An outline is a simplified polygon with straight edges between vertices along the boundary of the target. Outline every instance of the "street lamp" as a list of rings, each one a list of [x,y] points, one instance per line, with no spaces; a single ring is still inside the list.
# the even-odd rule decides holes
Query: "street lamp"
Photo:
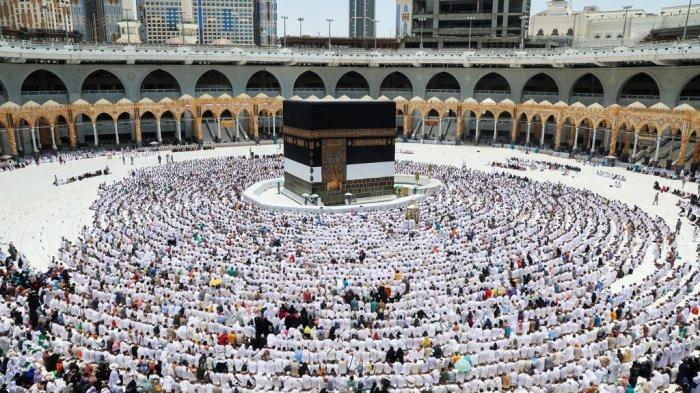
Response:
[[[421,22],[420,41],[420,49],[423,49],[423,32],[426,19],[425,17],[420,17],[417,19]]]
[[[283,47],[286,47],[286,39],[287,33],[286,28],[288,16],[281,16],[281,17],[283,20]]]
[[[468,49],[471,49],[472,31],[472,24],[474,19],[475,21],[475,17],[473,16],[468,16],[470,17],[466,17],[466,18],[469,22]]]
[[[624,45],[624,41],[626,33],[627,27],[627,19],[628,11],[631,7],[632,9],[632,5],[627,5],[622,8],[625,10],[623,22],[623,27],[622,36],[621,45]]]
[[[377,23],[381,21],[377,19],[371,19],[371,20],[374,24],[374,48],[375,52],[377,48]]]
[[[329,50],[332,49],[331,32],[331,23],[335,20],[331,19],[326,19],[326,20],[328,23],[328,48]]]
[[[302,35],[302,23],[304,20],[304,18],[302,17],[298,18],[297,19],[299,23],[299,36],[301,39]]]
[[[689,20],[689,16],[692,4],[692,0],[689,0],[689,2],[686,15],[684,27],[682,38],[682,40],[685,40],[687,35],[687,29]]]

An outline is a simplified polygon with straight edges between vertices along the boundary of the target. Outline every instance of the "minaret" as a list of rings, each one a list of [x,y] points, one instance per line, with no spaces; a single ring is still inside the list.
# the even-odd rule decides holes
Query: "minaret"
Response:
[[[192,0],[181,0],[182,19],[181,28],[181,32],[180,33],[184,39],[184,44],[196,44],[199,42],[198,31],[198,25],[195,23],[192,4]]]
[[[137,12],[136,0],[122,0],[122,13],[123,19],[118,24],[120,31],[120,38],[115,42],[122,44],[141,44],[140,35],[140,22],[138,21]]]

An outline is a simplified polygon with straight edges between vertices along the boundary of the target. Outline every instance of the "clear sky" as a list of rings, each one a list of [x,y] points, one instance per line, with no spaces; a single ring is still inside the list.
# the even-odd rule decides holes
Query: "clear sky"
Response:
[[[306,35],[327,37],[328,33],[328,23],[325,19],[335,19],[332,23],[332,36],[348,36],[348,22],[349,0],[278,0],[278,33],[281,37],[283,33],[283,23],[282,16],[288,16],[287,25],[287,35],[299,35],[299,23],[296,18],[303,17],[302,28],[302,33]],[[662,6],[687,4],[686,0],[573,0],[573,9],[579,10],[588,5],[597,5],[604,10],[620,9],[625,5],[632,5],[636,8],[643,8],[650,12],[658,12]],[[395,33],[395,0],[376,0],[376,18],[380,20],[377,29],[380,37],[393,37]],[[545,10],[548,0],[532,0],[532,14]]]

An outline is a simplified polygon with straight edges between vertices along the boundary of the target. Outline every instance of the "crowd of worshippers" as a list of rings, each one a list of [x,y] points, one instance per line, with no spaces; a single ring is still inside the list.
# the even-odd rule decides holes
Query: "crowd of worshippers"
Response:
[[[582,168],[575,166],[540,160],[524,159],[522,158],[512,157],[507,160],[508,164],[513,164],[518,165],[529,168],[533,170],[538,170],[543,171],[545,170],[560,171],[564,173],[573,172],[580,172]]]
[[[622,175],[613,173],[608,171],[598,170],[597,169],[596,174],[596,175],[602,177],[610,179],[614,181],[626,182],[626,177]]]
[[[140,148],[135,148],[123,147],[118,149],[98,148],[99,149],[80,150],[66,151],[68,150],[54,151],[43,151],[34,155],[28,155],[10,158],[0,162],[0,170],[6,171],[24,168],[33,165],[38,165],[56,162],[60,164],[65,164],[71,161],[102,157],[109,157],[118,153],[135,157],[149,156],[157,153],[157,149],[152,147]]]
[[[49,269],[37,272],[14,246],[3,252],[0,274],[0,370],[3,376],[1,391],[100,392],[246,392],[258,391],[447,392],[655,392],[690,374],[679,366],[696,348],[698,329],[696,284],[700,281],[700,268],[691,254],[669,261],[677,252],[677,239],[662,218],[650,216],[641,209],[559,184],[531,181],[506,173],[487,173],[450,166],[397,162],[397,173],[420,173],[443,181],[441,192],[420,202],[420,222],[406,219],[403,209],[356,213],[325,213],[320,216],[296,212],[272,212],[243,201],[244,188],[258,181],[282,176],[283,162],[280,156],[188,160],[136,170],[120,182],[100,186],[92,223],[74,240],[65,239]],[[656,269],[640,269],[646,258],[652,258]]]
[[[68,184],[75,182],[80,181],[91,178],[96,177],[107,175],[111,173],[109,166],[106,166],[103,170],[99,170],[85,173],[81,175],[76,176],[72,176],[64,179],[60,179],[55,175],[53,184],[56,186]]]

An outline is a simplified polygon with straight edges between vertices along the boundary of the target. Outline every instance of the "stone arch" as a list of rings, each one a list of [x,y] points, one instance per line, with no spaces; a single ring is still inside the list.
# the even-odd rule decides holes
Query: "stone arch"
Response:
[[[261,93],[271,97],[275,97],[281,95],[281,87],[278,78],[270,72],[266,70],[260,70],[253,74],[248,80],[246,86],[246,94],[253,97]]]
[[[577,102],[580,102],[586,105],[589,105],[595,102],[602,103],[604,96],[604,88],[602,83],[599,78],[591,73],[586,73],[578,78],[573,84],[571,90],[569,100],[570,104]]]
[[[112,73],[103,69],[99,69],[91,73],[85,78],[81,84],[81,99],[91,102],[95,102],[103,98],[112,102],[116,102],[120,99],[125,98],[125,88],[121,79]]]
[[[322,78],[315,72],[308,70],[298,76],[294,82],[293,95],[299,96],[303,98],[307,98],[312,95],[315,95],[320,98],[326,94],[326,87]]]
[[[475,85],[473,97],[478,101],[482,101],[485,99],[490,98],[498,102],[511,96],[511,86],[507,79],[501,74],[494,72],[490,72],[479,79]]]
[[[385,77],[380,84],[380,96],[385,96],[391,99],[401,96],[408,99],[412,98],[414,94],[413,86],[409,78],[401,72],[395,71]]]
[[[23,103],[31,100],[41,104],[46,101],[51,100],[64,104],[68,103],[68,92],[64,81],[54,73],[44,69],[40,69],[33,72],[25,78],[21,86],[21,95]]]
[[[221,72],[215,69],[211,69],[201,74],[196,83],[195,88],[195,93],[198,97],[204,94],[208,94],[214,97],[218,97],[222,94],[233,94],[233,88],[229,79]]]
[[[157,102],[166,97],[174,100],[179,98],[181,95],[181,86],[173,75],[168,72],[161,69],[157,69],[145,75],[140,84],[140,94],[141,98],[148,98]]]
[[[648,106],[660,101],[660,86],[656,79],[644,72],[640,72],[630,77],[623,83],[621,85],[617,95],[618,101],[622,106],[627,105],[633,102],[638,101]]]
[[[687,103],[697,108],[700,104],[700,73],[692,78],[682,85],[681,89],[676,98],[678,104]]]
[[[349,71],[340,78],[336,84],[335,90],[336,96],[340,96],[345,95],[351,98],[358,99],[370,94],[369,84],[364,76],[355,71]]]
[[[461,87],[456,77],[450,73],[444,71],[433,75],[426,85],[426,94],[425,98],[428,99],[434,97],[444,100],[451,97],[459,99],[461,96]]]
[[[557,82],[550,75],[541,72],[529,78],[525,85],[524,85],[521,99],[523,102],[531,99],[538,102],[545,100],[553,102],[557,101],[559,97],[560,88]]]

